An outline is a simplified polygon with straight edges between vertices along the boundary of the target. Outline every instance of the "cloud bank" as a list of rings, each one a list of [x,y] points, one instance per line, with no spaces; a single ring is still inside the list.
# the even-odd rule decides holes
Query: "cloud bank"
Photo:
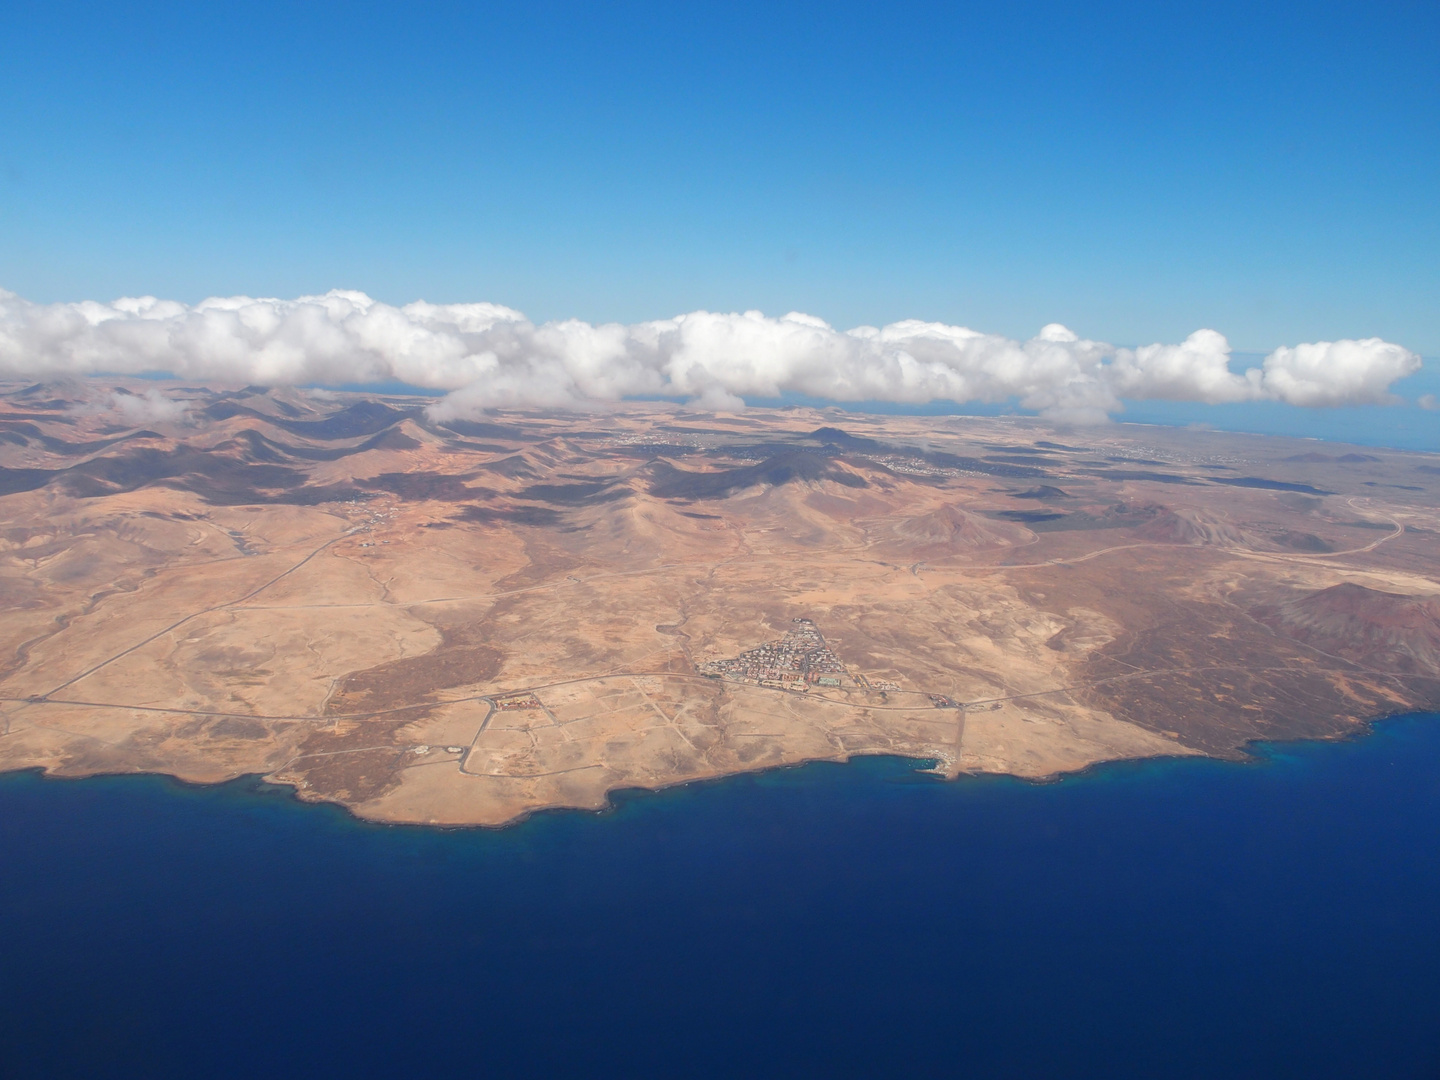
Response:
[[[535,324],[518,311],[492,303],[387,305],[350,290],[286,300],[242,297],[212,298],[192,306],[148,297],[41,305],[0,290],[0,377],[46,378],[72,374],[169,372],[184,378],[279,385],[364,383],[394,380],[450,393],[431,409],[438,420],[503,406],[566,406],[638,396],[682,397],[713,409],[739,408],[743,399],[794,393],[838,401],[1018,403],[1048,416],[1097,421],[1122,409],[1121,399],[1165,399],[1212,403],[1277,401],[1305,407],[1392,403],[1391,383],[1420,369],[1418,355],[1377,338],[1305,344],[1277,349],[1258,366],[1238,374],[1229,370],[1230,345],[1216,330],[1198,330],[1181,343],[1125,348],[1085,339],[1054,323],[1026,342],[946,324],[913,320],[841,331],[810,315],[694,312],[668,319],[625,325],[566,320]]]

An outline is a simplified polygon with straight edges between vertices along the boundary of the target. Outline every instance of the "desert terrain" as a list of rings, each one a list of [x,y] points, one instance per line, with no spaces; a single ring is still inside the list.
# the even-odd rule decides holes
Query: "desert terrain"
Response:
[[[1141,425],[1070,427],[1027,418],[881,416],[799,408],[710,413],[665,403],[633,403],[581,413],[498,410],[470,419],[440,419],[428,397],[100,380],[0,389],[0,770],[38,768],[59,776],[151,771],[205,783],[253,773],[376,821],[497,826],[546,807],[601,808],[616,788],[649,788],[814,760],[887,753],[925,760],[947,778],[988,771],[1043,779],[1114,759],[1190,754],[1242,758],[1253,739],[1341,738],[1390,713],[1440,705],[1440,456]]]

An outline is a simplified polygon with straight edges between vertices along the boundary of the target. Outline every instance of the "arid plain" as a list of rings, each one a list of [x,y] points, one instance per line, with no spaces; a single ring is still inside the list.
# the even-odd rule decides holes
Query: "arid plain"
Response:
[[[1251,740],[1346,736],[1368,720],[1440,701],[1440,457],[1304,441],[1129,425],[1069,428],[1027,418],[887,417],[797,408],[714,414],[643,402],[578,414],[500,411],[469,420],[434,420],[425,398],[109,382],[0,387],[0,764],[69,776],[146,770],[206,783],[253,772],[376,821],[499,825],[544,807],[602,808],[613,789],[659,786],[806,761],[882,753],[928,760],[947,777],[987,771],[1045,778],[1109,760],[1185,753],[1240,757]],[[157,388],[186,408],[145,416]]]

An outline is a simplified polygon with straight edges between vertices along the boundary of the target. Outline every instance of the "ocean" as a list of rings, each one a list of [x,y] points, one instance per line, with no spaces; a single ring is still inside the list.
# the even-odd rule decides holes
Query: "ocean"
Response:
[[[1356,741],[1259,746],[1252,764],[1186,759],[1113,764],[1045,785],[992,776],[944,783],[893,757],[811,765],[649,793],[621,793],[608,813],[548,812],[502,831],[373,826],[250,779],[204,788],[146,776],[59,781],[19,772],[0,778],[0,1076],[19,1077],[944,1077],[1440,1077],[1440,715],[1390,719]]]

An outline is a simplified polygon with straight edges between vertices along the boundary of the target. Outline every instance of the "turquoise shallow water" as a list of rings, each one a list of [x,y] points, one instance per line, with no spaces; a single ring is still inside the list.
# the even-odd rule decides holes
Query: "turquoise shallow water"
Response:
[[[375,827],[251,781],[200,789],[149,776],[49,782],[29,773],[0,776],[0,1076],[717,1076],[1440,1077],[1440,716],[1392,719],[1353,743],[1265,746],[1253,765],[1187,760],[1117,764],[1046,786],[993,777],[944,784],[893,758],[815,765],[649,794],[622,794],[609,814],[549,813],[502,832]]]

